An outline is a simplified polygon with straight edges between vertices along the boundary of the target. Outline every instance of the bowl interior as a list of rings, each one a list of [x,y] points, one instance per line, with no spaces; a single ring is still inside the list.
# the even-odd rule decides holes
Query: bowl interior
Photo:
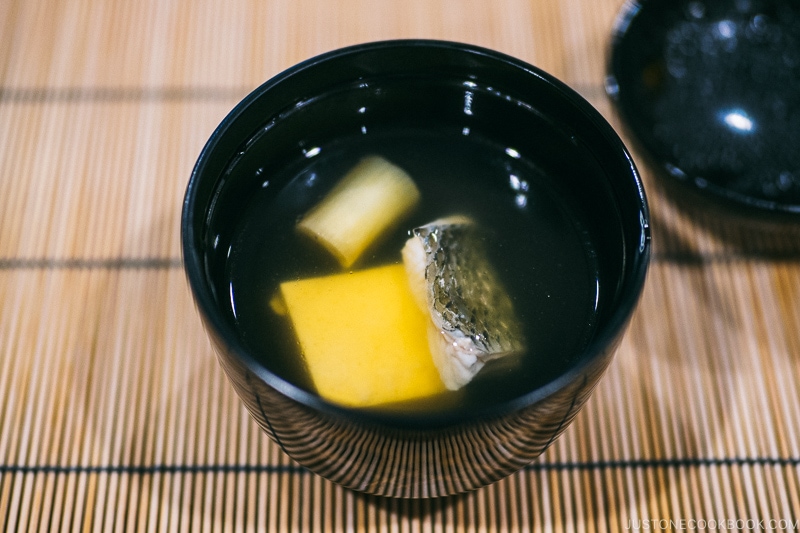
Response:
[[[607,87],[627,126],[664,179],[730,214],[798,222],[800,218],[800,151],[794,148],[800,144],[800,3],[781,0],[713,1],[681,0],[644,0],[627,3],[620,15],[613,38]]]
[[[322,275],[335,269],[334,262],[315,264],[299,274],[283,267],[301,263],[306,250],[289,238],[294,220],[326,192],[335,176],[340,176],[364,154],[379,153],[419,178],[424,213],[408,224],[425,223],[429,212],[445,215],[464,206],[479,211],[490,205],[487,216],[506,248],[495,257],[505,270],[525,273],[505,280],[515,300],[532,294],[553,304],[531,308],[525,318],[537,345],[536,363],[512,375],[510,385],[498,387],[488,380],[474,400],[446,407],[464,412],[491,409],[517,400],[534,401],[578,373],[581,365],[612,342],[627,321],[641,289],[649,251],[648,211],[637,173],[622,143],[596,111],[566,86],[530,66],[490,51],[448,43],[406,41],[372,44],[334,52],[298,65],[256,90],[224,120],[201,155],[188,190],[184,214],[184,250],[188,273],[201,309],[226,341],[266,379],[302,402],[318,402],[301,374],[274,356],[286,347],[271,333],[261,334],[248,309],[264,305],[276,284],[290,276]],[[379,250],[366,263],[395,262],[399,257]],[[560,272],[578,271],[580,291]],[[530,219],[562,228],[530,229]],[[571,247],[564,244],[563,229],[568,228]],[[237,268],[237,262],[257,266]]]

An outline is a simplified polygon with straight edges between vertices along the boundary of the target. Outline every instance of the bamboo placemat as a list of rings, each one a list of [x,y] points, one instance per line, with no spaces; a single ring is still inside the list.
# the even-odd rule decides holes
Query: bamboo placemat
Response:
[[[195,158],[214,127],[244,94],[294,62],[343,45],[388,38],[425,37],[471,42],[509,53],[549,71],[579,91],[619,128],[603,92],[604,62],[609,34],[621,0],[352,0],[52,1],[6,0],[0,3],[0,531],[585,531],[741,529],[791,530],[800,520],[800,244],[795,234],[765,240],[733,230],[711,216],[689,217],[664,197],[641,161],[653,212],[655,254],[646,290],[620,352],[584,411],[540,460],[509,479],[467,495],[430,501],[399,501],[362,496],[337,487],[299,468],[259,431],[239,403],[210,350],[189,294],[181,266],[178,229],[181,200]]]

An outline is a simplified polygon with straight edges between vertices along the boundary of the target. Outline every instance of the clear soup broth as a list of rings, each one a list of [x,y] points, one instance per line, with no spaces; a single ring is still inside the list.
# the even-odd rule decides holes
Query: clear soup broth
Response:
[[[487,246],[489,257],[512,301],[523,326],[528,348],[515,366],[490,361],[465,388],[420,401],[385,407],[389,409],[438,412],[454,409],[471,409],[518,397],[550,381],[566,370],[591,339],[596,321],[600,282],[596,254],[587,225],[564,183],[575,183],[540,167],[508,147],[493,143],[467,130],[398,128],[344,137],[320,147],[306,147],[304,156],[261,184],[242,208],[241,218],[233,234],[226,268],[228,276],[233,320],[244,343],[269,370],[300,387],[313,391],[289,318],[272,312],[269,301],[281,282],[343,272],[342,268],[327,250],[294,231],[297,221],[313,206],[364,156],[379,155],[403,169],[413,178],[422,196],[416,208],[394,231],[370,248],[351,270],[403,262],[400,254],[410,229],[455,213],[468,215],[488,231]],[[275,183],[288,183],[276,193],[273,189]]]

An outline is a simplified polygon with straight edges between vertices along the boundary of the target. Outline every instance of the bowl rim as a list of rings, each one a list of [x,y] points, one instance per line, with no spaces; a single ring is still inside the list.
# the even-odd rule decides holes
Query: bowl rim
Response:
[[[634,144],[657,174],[667,181],[669,185],[675,185],[685,192],[691,194],[705,202],[722,209],[723,214],[741,216],[756,221],[796,223],[800,218],[800,203],[785,202],[778,200],[769,200],[740,192],[730,188],[707,181],[700,175],[687,173],[676,165],[674,161],[651,143],[632,118],[634,113],[631,109],[631,105],[625,97],[625,84],[620,82],[621,67],[619,57],[620,51],[627,46],[632,46],[626,42],[630,29],[641,19],[641,14],[658,8],[674,11],[682,8],[686,2],[669,0],[627,0],[618,11],[612,27],[611,36],[606,54],[605,78],[604,89],[622,121],[624,128],[629,134]]]
[[[319,54],[296,64],[278,73],[249,93],[229,112],[214,130],[202,149],[194,166],[186,189],[182,207],[180,235],[184,269],[198,312],[202,314],[206,323],[245,367],[267,385],[293,400],[314,410],[339,418],[351,419],[357,422],[405,429],[436,430],[480,419],[501,417],[538,402],[564,388],[575,380],[599,357],[609,349],[618,333],[624,330],[641,296],[651,256],[650,214],[642,180],[631,155],[621,139],[605,118],[577,92],[553,76],[530,64],[507,54],[472,44],[434,39],[391,39],[350,45]],[[205,167],[225,132],[261,96],[284,80],[322,63],[345,56],[403,47],[447,49],[451,51],[482,56],[537,78],[557,91],[563,99],[573,106],[597,129],[618,155],[624,157],[638,198],[641,230],[640,246],[618,302],[604,328],[598,330],[589,344],[568,369],[549,382],[510,400],[493,404],[477,412],[464,413],[462,409],[455,412],[406,414],[347,407],[331,402],[288,381],[269,370],[247,351],[233,328],[220,312],[206,283],[204,255],[196,246],[195,213],[198,183],[202,178]]]

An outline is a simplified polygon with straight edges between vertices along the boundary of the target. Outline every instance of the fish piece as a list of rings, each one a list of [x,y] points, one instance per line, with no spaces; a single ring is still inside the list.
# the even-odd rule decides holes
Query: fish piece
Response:
[[[521,353],[526,349],[523,329],[514,311],[512,299],[502,285],[488,257],[480,228],[471,218],[458,215],[437,220],[413,230],[402,251],[403,260],[415,300],[429,318],[428,339],[434,362],[445,385],[451,390],[456,390],[469,383],[488,361]]]

